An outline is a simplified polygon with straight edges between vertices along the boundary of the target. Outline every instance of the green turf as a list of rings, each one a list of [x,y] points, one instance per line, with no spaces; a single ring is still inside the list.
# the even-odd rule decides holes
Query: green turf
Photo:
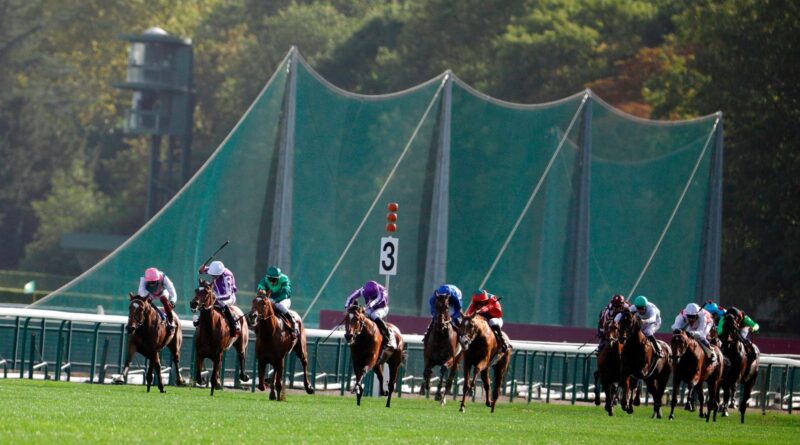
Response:
[[[0,420],[0,442],[17,444],[28,443],[68,444],[73,443],[226,443],[314,443],[379,443],[387,445],[397,443],[573,443],[577,444],[614,443],[668,444],[687,443],[747,443],[778,444],[797,443],[800,438],[800,417],[782,413],[753,411],[742,426],[734,416],[708,425],[694,414],[680,410],[675,421],[649,419],[651,407],[641,407],[632,415],[619,414],[610,419],[600,407],[531,403],[500,403],[493,415],[481,404],[469,404],[465,414],[458,413],[458,404],[451,401],[443,408],[433,401],[420,398],[395,398],[390,409],[384,408],[384,398],[364,398],[359,408],[353,396],[289,394],[286,402],[269,402],[264,394],[227,390],[210,397],[206,389],[169,387],[166,394],[146,393],[143,386],[106,386],[21,380],[0,380],[0,406],[4,407]]]

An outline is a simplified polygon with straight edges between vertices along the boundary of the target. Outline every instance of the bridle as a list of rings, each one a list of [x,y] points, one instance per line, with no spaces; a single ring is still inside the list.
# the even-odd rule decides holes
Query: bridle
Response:
[[[130,306],[133,307],[133,312],[131,315],[129,307],[129,319],[128,324],[126,329],[130,333],[134,332],[137,329],[143,324],[143,320],[145,305],[149,304],[145,298],[132,298],[131,301]]]
[[[213,308],[213,306],[216,300],[216,295],[213,291],[210,286],[199,286],[195,291],[195,296],[190,304],[190,308],[193,313],[199,311],[207,311]],[[201,294],[204,298],[202,301],[200,298]],[[205,305],[201,305],[201,301],[205,303]]]
[[[459,331],[459,342],[465,350],[469,348],[470,345],[474,340],[477,335],[478,330],[476,326],[474,325],[473,320],[474,317],[464,317],[461,323]]]
[[[268,296],[256,296],[253,301],[253,307],[248,315],[248,319],[250,320],[251,324],[255,324],[261,321],[265,321],[271,318],[275,317],[274,309],[272,314],[267,315],[267,306],[271,304]]]
[[[435,305],[436,314],[435,321],[435,326],[439,329],[443,331],[447,331],[451,320],[449,312],[449,307],[448,300],[449,296],[445,295],[437,295]]]
[[[363,312],[357,309],[357,306],[351,306],[347,311],[345,318],[345,338],[350,346],[352,345],[357,337],[362,333],[366,324],[364,318]],[[355,326],[359,326],[356,330]]]

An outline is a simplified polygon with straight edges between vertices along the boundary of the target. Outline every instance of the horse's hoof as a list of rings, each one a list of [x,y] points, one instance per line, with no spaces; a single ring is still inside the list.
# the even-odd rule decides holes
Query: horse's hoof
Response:
[[[672,414],[670,414],[669,419],[670,421],[674,420],[674,415]]]
[[[164,389],[160,389],[160,392],[163,394],[167,393],[166,392],[166,390]]]
[[[485,406],[490,407],[493,405],[491,403],[487,401],[486,403],[485,401]]]
[[[699,412],[699,416],[700,418],[704,418],[708,419],[708,414],[704,414],[701,410],[701,412]]]
[[[426,394],[426,389],[424,387],[420,387],[420,389],[418,393],[418,395],[423,396],[427,395]]]
[[[640,406],[641,402],[639,397],[638,396],[634,398],[633,403],[634,406]]]
[[[463,406],[461,406],[459,410],[462,413],[466,412],[465,411],[465,407]]]
[[[722,417],[729,417],[729,413],[727,411],[723,411],[721,414]]]
[[[113,384],[117,385],[121,385],[125,384],[125,381],[123,379],[119,378],[120,379],[115,379],[113,380]]]
[[[271,392],[269,396],[269,400],[277,400],[277,397],[275,393],[273,392]]]
[[[315,392],[315,390],[314,389],[310,387],[306,387],[305,389],[307,394],[314,394]]]
[[[599,400],[599,397],[595,397],[594,403],[597,407],[598,406],[601,404],[600,398]]]
[[[250,379],[248,375],[246,374],[241,374],[240,377],[240,381],[242,382],[246,382],[250,381]]]
[[[178,379],[177,381],[176,379],[175,385],[179,387],[183,387],[186,386],[186,381],[182,379]]]

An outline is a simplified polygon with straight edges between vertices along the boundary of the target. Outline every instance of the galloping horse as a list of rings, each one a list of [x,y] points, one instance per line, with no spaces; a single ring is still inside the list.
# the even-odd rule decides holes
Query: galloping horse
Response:
[[[128,373],[130,364],[137,351],[149,361],[148,369],[146,374],[147,392],[149,392],[153,379],[154,370],[157,377],[157,384],[160,392],[165,393],[161,375],[160,351],[167,346],[171,352],[176,373],[176,384],[182,387],[184,383],[180,373],[180,349],[182,342],[182,330],[177,315],[173,315],[175,326],[174,331],[170,333],[165,323],[161,321],[159,312],[149,298],[129,293],[130,299],[128,321],[126,328],[129,335],[128,342],[128,349],[125,364],[121,374],[113,382],[119,384],[124,383]]]
[[[605,394],[605,409],[609,416],[613,416],[613,404],[617,397],[617,384],[620,383],[620,370],[623,345],[619,325],[616,321],[610,320],[604,327],[604,334],[607,342],[605,348],[598,354],[597,361],[598,370],[595,374],[595,404],[600,405],[600,385],[597,381],[601,382],[603,390]]]
[[[460,412],[465,412],[465,405],[467,394],[473,390],[478,373],[480,373],[486,398],[485,404],[494,412],[499,393],[512,353],[511,343],[506,336],[507,351],[502,352],[494,333],[483,316],[474,314],[468,317],[462,315],[462,320],[458,331],[460,343],[465,351],[461,353],[464,363],[464,384]],[[490,389],[491,381],[489,375],[489,367],[493,367],[495,384],[490,397]],[[470,372],[474,373],[471,377]]]
[[[712,364],[711,359],[706,356],[700,344],[684,330],[675,330],[672,337],[673,361],[673,390],[671,402],[670,420],[674,419],[674,413],[681,381],[686,383],[689,396],[686,405],[687,410],[693,410],[692,400],[694,392],[698,395],[699,403],[699,417],[705,417],[707,422],[713,410],[713,418],[715,422],[718,406],[718,394],[723,370],[722,355],[717,345],[712,345],[712,349],[718,357],[718,361]],[[708,390],[707,411],[704,416],[703,409],[703,397],[702,386],[703,381],[707,383]]]
[[[661,351],[660,356],[655,356],[654,348],[642,331],[640,321],[632,312],[624,311],[620,321],[620,330],[630,333],[623,344],[620,371],[620,379],[623,384],[623,397],[621,401],[622,408],[630,415],[633,411],[633,390],[631,377],[643,380],[649,392],[653,398],[653,413],[652,418],[661,418],[662,399],[670,373],[670,347],[662,341],[658,340]]]
[[[458,334],[451,322],[448,300],[449,295],[438,295],[435,300],[435,317],[424,345],[424,380],[420,390],[420,395],[425,395],[430,389],[430,381],[433,366],[440,366],[440,376],[435,398],[441,405],[445,405],[447,392],[452,386],[453,380],[457,372],[459,357],[456,353],[458,349]],[[445,380],[445,374],[449,369],[449,374],[444,385],[444,394],[442,394],[442,387]]]
[[[234,345],[238,354],[240,375],[240,380],[244,382],[249,381],[244,366],[249,333],[244,320],[244,316],[239,309],[234,306],[231,307],[232,312],[239,317],[237,321],[241,326],[241,334],[237,337],[233,337],[223,315],[215,307],[216,295],[210,282],[200,279],[193,299],[190,303],[190,307],[193,312],[199,310],[200,314],[194,340],[195,352],[195,379],[198,384],[203,385],[202,373],[203,361],[206,357],[213,362],[213,369],[210,377],[212,397],[215,389],[221,389],[219,374],[223,355],[227,349]]]
[[[728,403],[734,398],[737,383],[741,383],[743,387],[743,393],[739,407],[741,423],[744,423],[745,414],[750,396],[758,375],[760,351],[756,345],[751,343],[753,354],[749,357],[743,343],[740,341],[738,321],[732,314],[726,314],[719,323],[723,323],[720,337],[723,355],[728,359],[730,364],[725,366],[722,378],[723,399],[722,416],[728,416]]]
[[[354,389],[359,407],[363,393],[363,385],[362,380],[365,374],[371,369],[376,373],[380,388],[379,394],[388,396],[385,407],[390,408],[391,399],[400,367],[405,358],[404,342],[399,330],[393,325],[387,321],[386,325],[390,332],[395,337],[397,348],[389,354],[381,354],[382,337],[376,324],[366,316],[364,308],[354,304],[347,308],[345,315],[345,338],[350,347],[353,367],[356,379]],[[388,364],[389,372],[388,391],[383,391],[383,372],[382,367],[384,363]]]
[[[272,301],[266,295],[258,295],[252,302],[251,310],[248,314],[247,319],[249,324],[254,327],[256,338],[255,351],[258,363],[258,388],[262,391],[266,390],[264,377],[266,365],[270,364],[273,368],[273,373],[270,383],[270,400],[285,400],[282,380],[285,358],[293,350],[303,366],[304,384],[305,389],[308,394],[314,393],[308,378],[307,368],[308,364],[306,336],[302,321],[290,310],[291,316],[295,316],[299,335],[298,339],[293,339],[287,328],[286,323],[276,315]]]

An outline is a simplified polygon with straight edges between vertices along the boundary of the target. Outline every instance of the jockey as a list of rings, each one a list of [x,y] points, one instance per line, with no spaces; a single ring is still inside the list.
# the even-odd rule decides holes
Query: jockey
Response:
[[[673,330],[686,330],[701,346],[704,351],[711,359],[712,363],[716,362],[717,358],[715,353],[711,348],[709,338],[713,324],[713,319],[710,313],[695,303],[689,303],[676,317],[672,327]]]
[[[605,327],[607,323],[614,319],[616,315],[620,313],[629,307],[625,300],[625,297],[619,294],[617,294],[612,297],[607,306],[601,310],[598,325],[598,333],[597,335],[600,340],[597,351],[598,353],[605,347],[607,340],[604,333]]]
[[[290,329],[291,334],[296,338],[300,337],[293,317],[289,312],[291,305],[291,282],[288,276],[282,273],[278,267],[272,266],[268,268],[265,276],[258,282],[257,289],[259,295],[269,295],[275,309]]]
[[[234,274],[220,261],[212,261],[208,266],[202,264],[198,271],[202,274],[212,275],[214,290],[217,296],[215,304],[222,312],[230,326],[231,332],[234,337],[240,335],[240,327],[229,307],[235,304],[236,300],[235,292],[237,291]],[[197,325],[197,318],[193,322]]]
[[[153,267],[145,269],[144,274],[140,279],[137,295],[145,296],[152,302],[152,298],[157,298],[162,302],[163,310],[166,314],[168,331],[172,331],[174,327],[173,309],[176,303],[177,295],[175,288],[171,280],[161,271]]]
[[[429,299],[430,311],[432,317],[435,318],[436,314],[436,299],[440,296],[447,296],[450,310],[451,322],[456,329],[459,326],[462,306],[462,294],[459,288],[454,285],[448,284],[443,284],[437,288]],[[433,319],[427,329],[423,337],[423,341],[428,335],[433,324]]]
[[[720,306],[712,300],[708,300],[706,304],[702,308],[707,311],[712,315],[713,321],[715,326],[719,327],[719,322],[726,312],[725,308]]]
[[[629,311],[635,311],[636,316],[640,319],[641,327],[643,333],[651,343],[656,354],[660,355],[661,349],[654,335],[656,331],[660,328],[661,322],[660,310],[644,296],[640,295],[635,298],[633,302],[633,308],[629,307]],[[621,318],[621,313],[614,317],[618,323]]]
[[[488,320],[489,325],[501,346],[501,352],[504,352],[509,348],[501,331],[503,324],[502,313],[502,309],[498,299],[495,295],[490,294],[484,289],[478,289],[473,293],[471,303],[466,312],[465,316],[470,316],[474,314],[479,314]]]
[[[752,347],[752,343],[749,337],[752,330],[753,334],[759,330],[759,325],[741,310],[735,307],[730,307],[726,312],[734,315],[737,319],[740,330],[739,332],[740,338],[745,345],[749,356],[754,356],[754,350]],[[720,323],[718,330],[718,334],[722,334],[722,324]]]
[[[360,297],[364,297],[366,308],[366,313],[377,326],[383,337],[383,346],[384,352],[393,350],[397,348],[396,339],[389,331],[384,319],[388,314],[389,308],[388,304],[389,298],[388,291],[382,286],[374,281],[368,281],[360,288],[354,291],[346,300],[345,309],[358,301]]]

